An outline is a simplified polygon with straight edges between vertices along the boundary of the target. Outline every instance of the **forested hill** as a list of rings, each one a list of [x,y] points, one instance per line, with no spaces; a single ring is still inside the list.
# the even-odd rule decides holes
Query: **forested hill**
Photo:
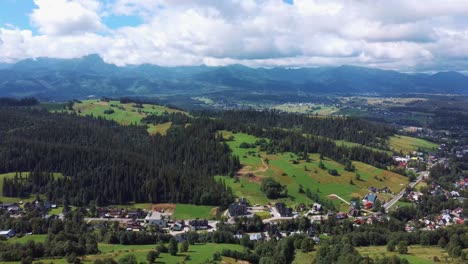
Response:
[[[139,202],[167,202],[226,205],[233,201],[233,193],[211,177],[217,174],[228,175],[238,169],[238,161],[230,155],[230,149],[216,139],[213,128],[194,120],[190,126],[173,128],[165,137],[159,135],[149,137],[145,127],[129,126],[121,126],[114,122],[67,114],[51,114],[44,110],[36,110],[0,107],[0,173],[28,171],[37,172],[34,181],[16,178],[5,182],[3,191],[14,193],[28,193],[33,189],[45,194],[52,201],[65,199],[76,205],[84,205],[94,201],[98,204],[120,204],[132,201]],[[46,173],[59,172],[66,176],[61,179],[50,179]]]
[[[395,128],[387,125],[377,124],[357,118],[349,117],[318,117],[320,116],[280,112],[275,110],[267,110],[261,111],[251,110],[229,111],[212,112],[211,116],[217,117],[223,120],[230,130],[237,130],[249,133],[255,133],[254,130],[265,130],[273,128],[281,128],[293,131],[298,131],[306,134],[324,137],[336,140],[343,140],[353,142],[372,147],[384,149],[388,148],[387,139],[396,133]]]
[[[233,156],[220,131],[245,132],[261,139],[257,144],[261,150],[270,153],[293,152],[308,160],[308,153],[319,153],[342,164],[352,171],[352,161],[359,161],[384,169],[393,163],[386,151],[377,151],[368,147],[386,149],[388,137],[395,132],[392,128],[362,120],[342,117],[326,118],[269,111],[252,111],[198,112],[191,115],[171,114],[149,114],[141,124],[158,124],[165,121],[174,124],[167,132],[166,136],[148,134],[145,125],[121,125],[116,122],[90,116],[80,116],[74,112],[51,113],[44,109],[33,99],[21,100],[3,100],[0,106],[0,173],[31,172],[29,178],[16,177],[3,180],[3,195],[18,197],[31,194],[44,194],[49,201],[68,202],[75,205],[86,205],[93,202],[99,205],[108,204],[122,204],[130,202],[164,202],[218,205],[225,207],[234,200],[233,192],[221,182],[216,182],[213,176],[218,175],[234,176],[240,168],[239,157]],[[345,140],[359,144],[351,147],[339,146],[332,140]],[[52,173],[61,173],[64,177],[51,177]]]

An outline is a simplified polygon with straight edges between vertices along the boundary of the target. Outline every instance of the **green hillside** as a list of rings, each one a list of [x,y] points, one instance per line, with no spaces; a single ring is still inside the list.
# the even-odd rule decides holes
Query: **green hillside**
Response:
[[[136,107],[134,103],[126,103],[124,104],[117,100],[112,100],[108,102],[99,100],[85,100],[73,103],[73,111],[83,116],[90,115],[116,121],[117,122],[122,125],[139,124],[143,118],[149,115],[161,115],[164,113],[185,113],[185,112],[164,106],[149,104],[142,104],[143,107]],[[151,134],[159,133],[165,135],[166,131],[172,126],[171,122],[157,125],[148,125],[148,132]],[[111,109],[114,112],[107,114],[104,112]]]
[[[371,186],[379,188],[388,187],[392,192],[397,193],[408,183],[408,179],[401,175],[385,170],[379,169],[361,162],[353,162],[356,168],[355,172],[346,171],[343,165],[326,157],[322,161],[326,169],[319,169],[320,155],[316,153],[309,155],[310,163],[299,159],[295,153],[267,154],[256,148],[240,148],[239,145],[244,142],[250,144],[255,142],[259,138],[241,133],[233,134],[226,131],[222,131],[225,138],[233,137],[233,140],[227,142],[235,154],[239,155],[241,163],[244,167],[239,171],[238,179],[219,176],[216,178],[225,180],[226,184],[232,188],[236,196],[247,198],[253,204],[264,204],[270,202],[260,189],[261,181],[267,177],[271,177],[282,184],[287,186],[289,198],[279,199],[287,204],[292,205],[303,203],[310,203],[311,201],[305,194],[299,191],[300,187],[304,190],[309,189],[314,193],[318,192],[321,198],[328,199],[330,194],[336,194],[349,201],[353,197],[363,197]],[[333,176],[329,174],[328,169],[335,169],[340,176]],[[391,198],[381,195],[381,200],[388,200]],[[359,181],[356,177],[357,172],[361,176]],[[264,164],[263,160],[268,160],[268,164]]]
[[[422,139],[411,137],[399,135],[397,135],[390,138],[389,143],[391,149],[397,152],[401,151],[406,154],[415,151],[421,150],[426,151],[430,151],[435,149],[439,146],[438,145],[429,141]]]

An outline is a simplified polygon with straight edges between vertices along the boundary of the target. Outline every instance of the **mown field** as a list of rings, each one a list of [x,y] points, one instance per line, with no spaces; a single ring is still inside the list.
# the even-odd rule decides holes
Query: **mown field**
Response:
[[[434,143],[430,142],[426,140],[412,137],[397,135],[392,137],[391,137],[389,141],[389,145],[391,149],[397,152],[401,151],[406,154],[410,153],[414,151],[418,151],[418,149],[420,149],[424,151],[430,151],[436,149],[437,149],[438,145]]]
[[[233,190],[236,196],[246,198],[253,204],[265,204],[271,201],[260,191],[260,185],[263,178],[272,177],[287,187],[289,198],[278,199],[289,205],[295,205],[303,202],[310,204],[311,200],[299,191],[301,185],[304,191],[308,188],[313,192],[318,192],[321,197],[327,199],[330,194],[336,194],[349,201],[353,197],[363,197],[371,186],[379,188],[388,187],[393,192],[398,194],[408,182],[406,177],[359,162],[353,162],[356,168],[355,172],[345,171],[343,165],[325,157],[322,161],[326,168],[325,170],[319,168],[320,159],[319,154],[310,154],[310,163],[300,159],[297,164],[292,163],[299,158],[293,153],[288,153],[268,155],[257,148],[240,148],[239,146],[242,142],[253,143],[258,139],[253,136],[241,133],[233,134],[223,131],[225,139],[233,136],[234,140],[227,142],[234,154],[240,156],[240,161],[243,166],[239,179],[217,176],[217,179],[224,180]],[[340,176],[333,176],[328,173],[328,169],[336,169]],[[381,196],[382,201],[389,200],[390,196]],[[267,159],[269,164],[263,164],[262,159]],[[356,180],[356,173],[360,174],[360,180]],[[342,203],[337,200],[337,204]]]
[[[213,259],[213,254],[224,249],[228,249],[241,251],[243,250],[243,246],[235,244],[218,244],[209,243],[203,244],[190,245],[188,252],[182,253],[178,253],[175,257],[167,253],[163,253],[156,259],[157,263],[165,263],[169,264],[176,263],[188,263],[199,264]],[[154,249],[156,245],[121,245],[101,244],[100,242],[99,246],[100,254],[92,255],[87,255],[79,258],[82,263],[93,263],[95,260],[100,259],[111,258],[117,261],[127,255],[134,255],[139,263],[147,263],[146,256],[149,251]],[[52,263],[63,264],[67,263],[66,258],[58,258],[54,259],[44,259],[36,260],[32,263]],[[19,262],[0,262],[0,264],[7,263],[21,263]]]
[[[412,264],[430,264],[434,263],[434,256],[438,258],[441,263],[464,263],[460,260],[453,260],[444,249],[436,246],[428,246],[414,245],[408,247],[408,254],[403,255],[392,252],[387,252],[386,247],[384,246],[356,247],[361,255],[366,256],[373,258],[388,256],[397,255],[401,258],[405,258]]]
[[[273,108],[281,111],[294,113],[315,114],[325,116],[331,115],[339,111],[340,109],[334,106],[330,106],[322,104],[313,104],[307,103],[309,104],[299,103],[289,103],[285,104],[282,104],[274,106]]]
[[[194,219],[198,218],[203,219],[211,219],[215,218],[216,214],[217,207],[207,206],[198,205],[184,204],[177,204],[174,213],[172,217],[173,219],[182,220]]]
[[[151,114],[160,115],[165,112],[170,113],[174,113],[178,112],[183,113],[183,111],[173,109],[164,106],[149,104],[143,104],[143,108],[134,107],[135,103],[129,103],[123,104],[117,100],[113,100],[108,102],[97,100],[83,100],[83,101],[74,103],[73,107],[73,111],[81,115],[91,115],[95,117],[100,117],[115,121],[122,125],[139,124],[144,117]],[[173,123],[169,122],[168,123],[160,124],[155,126],[150,124],[147,131],[151,134],[161,133],[163,136]],[[103,112],[110,109],[111,109],[115,112],[111,114],[106,114]],[[52,109],[55,111],[62,111],[60,110]]]
[[[169,264],[176,263],[192,263],[194,264],[203,263],[208,260],[212,260],[214,253],[226,249],[230,249],[242,251],[244,247],[236,244],[217,244],[210,243],[206,244],[202,244],[190,245],[188,253],[178,253],[175,257],[167,253],[162,253],[157,259],[157,263],[165,263]],[[104,244],[100,243],[99,245],[100,254],[92,255],[87,255],[80,258],[82,263],[93,263],[95,260],[100,259],[111,258],[117,261],[127,255],[133,254],[139,263],[147,263],[146,256],[149,251],[154,249],[156,245],[120,245]],[[67,263],[66,258],[58,258],[54,259],[45,259],[35,260],[34,263],[54,263],[63,264]],[[19,262],[0,262],[0,264],[7,263],[21,263]]]

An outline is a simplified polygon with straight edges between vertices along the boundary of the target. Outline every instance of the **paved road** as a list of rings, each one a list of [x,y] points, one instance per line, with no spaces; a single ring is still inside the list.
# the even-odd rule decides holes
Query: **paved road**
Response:
[[[389,208],[395,204],[400,199],[401,199],[406,192],[406,188],[404,188],[400,193],[388,202],[384,204],[385,211],[388,212]],[[423,179],[423,177],[427,176],[428,174],[427,170],[419,173],[419,177],[413,182],[409,183],[409,185],[408,186],[412,188]]]

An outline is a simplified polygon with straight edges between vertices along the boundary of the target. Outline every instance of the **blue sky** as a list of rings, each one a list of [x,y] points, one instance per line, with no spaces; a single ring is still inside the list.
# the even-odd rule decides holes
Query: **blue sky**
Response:
[[[33,0],[0,0],[0,25],[7,26],[12,25],[19,28],[23,29],[27,29],[31,30],[35,34],[37,34],[37,28],[31,24],[29,16],[33,10],[36,6]],[[142,23],[142,19],[138,16],[134,15],[124,16],[111,16],[113,15],[102,18],[104,23],[107,27],[114,29],[124,26],[136,26]],[[103,4],[110,3],[110,1],[102,1]]]
[[[31,29],[31,27],[28,15],[32,11],[35,6],[32,0],[0,0],[0,25],[10,24],[22,28],[27,28]]]
[[[31,25],[29,17],[33,9],[37,7],[37,5],[35,5],[33,0],[0,0],[0,25],[6,26],[13,25],[20,28],[24,29],[28,29],[34,32],[34,34],[37,34],[37,31],[35,27]],[[111,15],[104,18],[103,19],[104,24],[108,27],[114,29],[125,26],[136,26],[142,23],[143,19],[136,15],[123,15],[115,16]],[[283,0],[284,2],[289,4],[293,4],[293,0]],[[104,4],[110,4],[115,1],[100,1]]]
[[[273,0],[0,0],[0,62],[15,62],[22,59],[41,57],[72,58],[97,53],[107,62],[119,65],[148,63],[166,66],[183,65],[215,65],[242,64],[254,67],[271,67],[275,66],[296,67],[334,66],[346,64],[414,72],[447,70],[468,71],[468,0],[441,1],[437,0]]]

